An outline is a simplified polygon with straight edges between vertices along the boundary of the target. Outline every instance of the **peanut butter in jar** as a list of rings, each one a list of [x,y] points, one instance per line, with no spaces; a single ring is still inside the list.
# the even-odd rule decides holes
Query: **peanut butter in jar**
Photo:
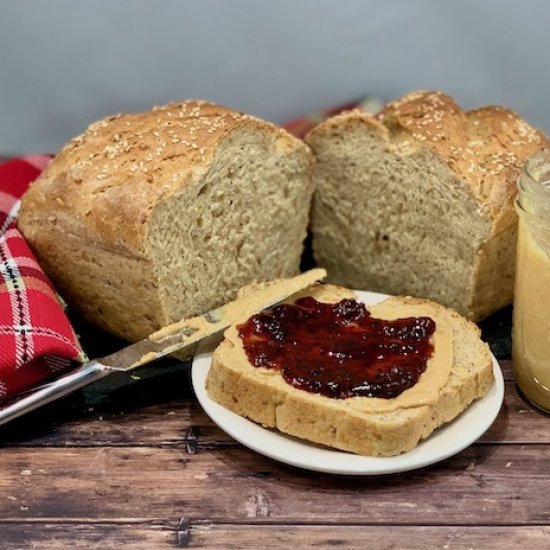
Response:
[[[516,206],[519,216],[513,326],[513,340],[512,345],[513,365],[517,384],[522,393],[532,404],[550,413],[550,152],[543,152],[528,160],[518,180],[518,194]]]

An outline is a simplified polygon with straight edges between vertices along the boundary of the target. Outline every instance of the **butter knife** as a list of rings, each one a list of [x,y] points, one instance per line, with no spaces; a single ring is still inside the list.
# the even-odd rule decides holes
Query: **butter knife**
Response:
[[[273,281],[259,286],[237,299],[204,314],[169,325],[150,335],[145,339],[130,345],[110,355],[91,361],[51,382],[32,389],[22,396],[16,398],[0,409],[0,426],[45,404],[60,398],[114,372],[128,372],[172,353],[190,348],[206,338],[220,333],[231,325],[244,321],[256,313],[287,299],[296,293],[323,279],[327,275],[324,269],[314,269],[292,278]]]

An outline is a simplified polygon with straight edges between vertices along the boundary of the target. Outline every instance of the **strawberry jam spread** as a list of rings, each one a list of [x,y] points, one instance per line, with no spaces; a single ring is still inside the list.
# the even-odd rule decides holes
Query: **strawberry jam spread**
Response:
[[[304,297],[291,304],[282,304],[263,311],[237,327],[249,360],[253,366],[279,370],[285,381],[296,388],[338,399],[359,396],[386,398],[394,398],[416,384],[433,352],[430,336],[435,332],[435,321],[428,317],[412,317],[389,321],[373,318],[364,305],[353,299],[345,299],[335,304],[321,303],[311,297]]]

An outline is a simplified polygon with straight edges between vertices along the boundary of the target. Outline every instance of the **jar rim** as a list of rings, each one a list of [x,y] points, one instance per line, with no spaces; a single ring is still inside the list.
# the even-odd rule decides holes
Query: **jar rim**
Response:
[[[528,158],[524,164],[523,170],[531,180],[545,187],[550,187],[550,149],[545,149]],[[541,179],[539,175],[534,171],[544,164],[548,165],[547,177]]]

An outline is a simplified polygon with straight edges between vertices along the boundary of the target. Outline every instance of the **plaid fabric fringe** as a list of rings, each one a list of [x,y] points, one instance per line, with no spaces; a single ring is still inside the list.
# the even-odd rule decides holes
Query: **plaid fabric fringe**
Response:
[[[42,270],[29,247],[15,225],[21,197],[31,182],[36,179],[49,162],[49,156],[36,156],[14,160],[0,165],[0,401],[7,399],[71,367],[85,359],[77,338],[62,308],[52,284]]]

